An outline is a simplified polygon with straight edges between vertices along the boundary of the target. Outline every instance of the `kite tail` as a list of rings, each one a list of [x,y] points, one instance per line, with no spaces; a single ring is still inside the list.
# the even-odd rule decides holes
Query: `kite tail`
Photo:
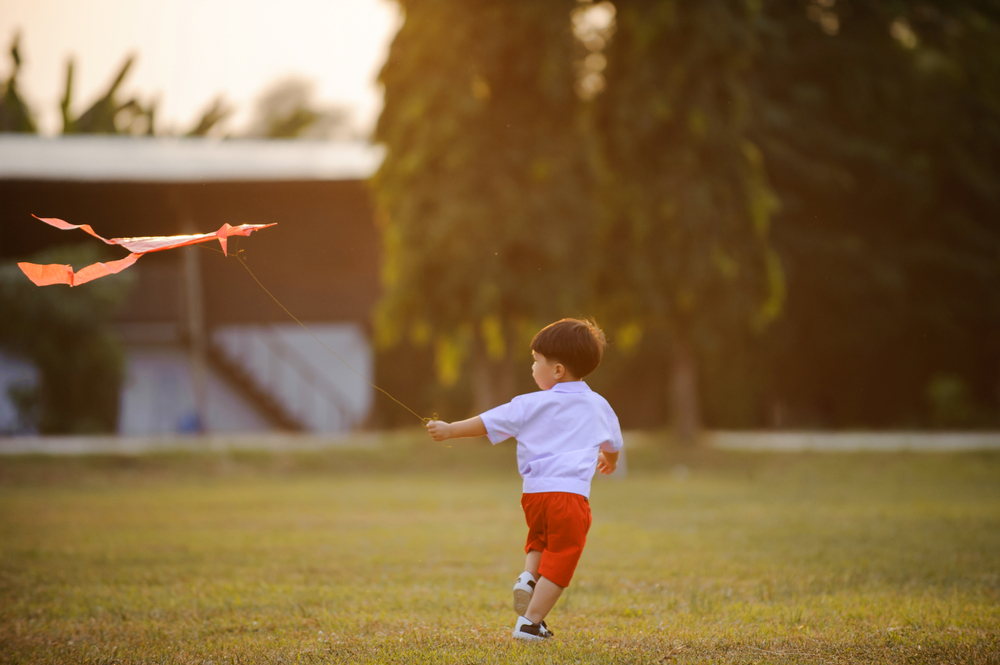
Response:
[[[69,286],[77,286],[102,277],[122,271],[135,263],[143,254],[132,253],[123,259],[107,262],[100,262],[90,265],[75,272],[71,265],[55,264],[34,264],[26,262],[19,262],[18,266],[30,280],[38,286],[44,286],[56,284],[65,284]]]

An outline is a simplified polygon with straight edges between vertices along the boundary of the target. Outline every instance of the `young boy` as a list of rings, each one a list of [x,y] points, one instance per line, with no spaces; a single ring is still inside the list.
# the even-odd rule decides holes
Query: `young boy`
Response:
[[[439,441],[459,437],[488,436],[493,445],[515,436],[519,471],[524,479],[521,503],[528,527],[525,570],[514,585],[514,608],[518,616],[513,635],[519,639],[542,640],[553,637],[544,620],[572,578],[592,521],[588,498],[595,468],[606,475],[615,471],[623,443],[619,422],[608,402],[581,381],[599,365],[606,343],[604,334],[593,322],[565,318],[542,329],[532,340],[532,376],[541,391],[515,397],[512,401],[467,420],[451,423],[433,421],[426,425],[433,439]]]

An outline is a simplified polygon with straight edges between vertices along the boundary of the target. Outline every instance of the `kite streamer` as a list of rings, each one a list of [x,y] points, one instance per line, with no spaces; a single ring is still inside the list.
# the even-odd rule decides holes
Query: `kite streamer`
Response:
[[[229,237],[248,236],[254,231],[276,225],[274,224],[245,224],[235,227],[225,223],[217,232],[199,234],[106,239],[97,234],[90,225],[73,225],[57,218],[42,218],[32,214],[37,219],[62,230],[80,229],[107,244],[121,246],[131,252],[126,258],[114,261],[96,263],[76,271],[70,265],[54,264],[43,265],[21,262],[16,264],[32,282],[39,286],[58,284],[77,286],[111,274],[115,274],[134,264],[143,254],[203,243],[216,239],[220,242],[223,254],[228,257],[227,241]],[[324,348],[339,359],[345,366],[364,380],[373,388],[381,392],[415,416],[425,425],[439,416],[435,413],[432,418],[422,417],[383,389],[377,386],[352,367],[338,354],[323,343],[266,288],[238,255],[238,250],[233,255],[263,290],[294,320]]]
[[[253,231],[269,227],[276,224],[245,224],[234,227],[227,223],[214,233],[184,235],[105,239],[96,233],[90,225],[73,225],[57,218],[42,218],[32,215],[37,219],[62,230],[80,229],[92,236],[110,245],[119,245],[131,252],[128,257],[114,261],[96,263],[74,272],[72,266],[57,264],[40,265],[24,262],[18,263],[18,267],[38,286],[61,284],[76,286],[111,274],[115,274],[134,264],[143,254],[197,244],[217,239],[221,244],[223,253],[228,256],[227,239],[232,236],[249,236]]]

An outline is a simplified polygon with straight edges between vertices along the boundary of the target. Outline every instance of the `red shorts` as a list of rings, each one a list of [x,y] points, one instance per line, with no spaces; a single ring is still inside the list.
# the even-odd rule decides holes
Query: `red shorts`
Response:
[[[583,550],[592,520],[588,499],[581,495],[564,492],[523,493],[521,503],[529,529],[525,551],[536,550],[542,553],[539,574],[561,587],[568,587]]]

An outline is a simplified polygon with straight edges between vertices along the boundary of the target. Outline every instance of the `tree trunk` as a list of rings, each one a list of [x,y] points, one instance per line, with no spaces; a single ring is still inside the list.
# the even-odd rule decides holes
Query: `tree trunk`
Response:
[[[671,364],[669,380],[669,409],[672,423],[678,442],[687,445],[694,445],[701,427],[700,410],[697,381],[698,377],[697,358],[686,330],[679,330],[673,335]]]

